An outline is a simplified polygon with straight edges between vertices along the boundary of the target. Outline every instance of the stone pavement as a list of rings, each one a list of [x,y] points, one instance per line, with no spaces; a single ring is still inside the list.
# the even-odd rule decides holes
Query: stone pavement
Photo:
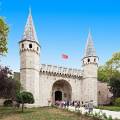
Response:
[[[111,116],[113,118],[111,119],[116,119],[116,118],[120,120],[120,112],[115,111],[103,110],[97,109],[93,109],[93,114],[98,113],[105,113],[107,117]],[[89,111],[84,109],[86,108],[81,107],[81,108],[78,109],[83,113],[81,114],[84,114]],[[75,111],[75,107],[71,107],[71,105],[68,109],[68,110],[73,111]],[[77,108],[76,110],[78,110]]]

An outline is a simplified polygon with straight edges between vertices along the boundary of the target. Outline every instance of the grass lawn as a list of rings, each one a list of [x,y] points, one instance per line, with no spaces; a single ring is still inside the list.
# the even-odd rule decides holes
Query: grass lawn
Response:
[[[20,110],[20,109],[15,110],[15,109],[8,107],[0,107],[0,119],[3,120],[93,120],[90,116],[88,119],[88,117],[72,112],[65,110],[63,110],[55,108],[47,107],[41,108],[37,108],[25,109],[23,114]]]
[[[120,107],[114,106],[100,106],[96,108],[99,109],[114,111],[120,111]]]

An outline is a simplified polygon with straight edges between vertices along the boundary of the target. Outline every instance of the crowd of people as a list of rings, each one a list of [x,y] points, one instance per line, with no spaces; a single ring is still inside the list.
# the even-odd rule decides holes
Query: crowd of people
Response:
[[[74,106],[79,108],[80,106],[80,101],[56,101],[55,104],[57,106],[64,108],[71,106]]]
[[[55,105],[61,108],[68,108],[69,106],[74,107],[75,107],[75,110],[80,109],[78,108],[83,107],[87,110],[88,110],[89,113],[93,111],[93,101],[85,102],[85,104],[82,100],[82,102],[78,101],[55,101]]]

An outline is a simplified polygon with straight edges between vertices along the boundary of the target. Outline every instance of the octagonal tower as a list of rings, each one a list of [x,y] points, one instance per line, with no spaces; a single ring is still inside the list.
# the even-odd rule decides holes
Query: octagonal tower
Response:
[[[23,89],[24,90],[32,93],[35,99],[35,103],[34,105],[40,104],[39,103],[39,71],[40,49],[40,44],[39,44],[35,29],[32,17],[31,11],[30,9],[26,25],[24,31],[23,37],[21,41],[19,42],[20,54],[20,79]]]

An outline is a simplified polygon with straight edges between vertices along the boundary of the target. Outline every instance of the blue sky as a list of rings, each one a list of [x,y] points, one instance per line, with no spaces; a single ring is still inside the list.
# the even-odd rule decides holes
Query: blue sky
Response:
[[[6,65],[10,67],[13,71],[19,71],[19,47],[18,42],[21,40],[24,29],[28,15],[29,6],[31,5],[33,18],[36,29],[40,44],[42,45],[40,60],[41,63],[58,65],[76,68],[81,68],[81,60],[83,56],[84,50],[89,29],[91,29],[92,35],[97,53],[100,59],[99,63],[104,64],[106,60],[110,58],[113,53],[120,51],[120,4],[119,0],[0,0],[0,15],[5,17],[5,21],[6,20],[10,27],[8,47],[9,49],[7,56],[2,58],[0,64]],[[62,60],[61,55],[63,53],[69,55],[69,60]]]

